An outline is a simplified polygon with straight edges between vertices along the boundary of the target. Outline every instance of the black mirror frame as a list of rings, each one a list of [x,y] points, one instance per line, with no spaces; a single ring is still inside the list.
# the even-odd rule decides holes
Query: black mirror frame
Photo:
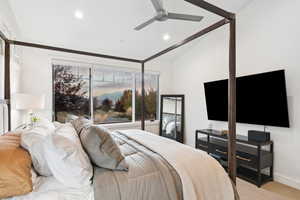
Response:
[[[175,138],[174,139],[179,142],[182,143],[184,143],[184,139],[185,123],[185,95],[173,94],[169,94],[167,95],[161,95],[160,104],[160,119],[159,134],[160,136],[164,136],[162,134],[162,124],[163,106],[163,99],[165,98],[172,97],[176,98],[180,98],[182,99],[181,106],[181,134]]]

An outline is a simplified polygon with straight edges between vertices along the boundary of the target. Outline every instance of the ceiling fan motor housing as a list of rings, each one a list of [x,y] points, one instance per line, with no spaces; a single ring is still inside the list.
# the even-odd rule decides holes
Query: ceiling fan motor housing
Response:
[[[160,10],[162,11],[158,11],[156,16],[156,20],[161,21],[166,21],[168,18],[168,12],[165,10]]]

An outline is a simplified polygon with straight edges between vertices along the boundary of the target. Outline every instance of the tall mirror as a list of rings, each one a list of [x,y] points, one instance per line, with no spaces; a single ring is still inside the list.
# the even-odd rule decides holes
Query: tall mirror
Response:
[[[182,143],[184,142],[184,95],[161,95],[161,99],[160,118],[160,136],[167,137],[167,138],[175,140]]]

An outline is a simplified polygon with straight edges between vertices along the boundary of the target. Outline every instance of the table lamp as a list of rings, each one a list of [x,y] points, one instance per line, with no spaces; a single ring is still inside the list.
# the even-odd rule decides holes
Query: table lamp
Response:
[[[23,110],[28,111],[29,119],[29,123],[26,124],[26,126],[34,126],[39,119],[38,118],[34,112],[34,111],[39,110],[43,110],[45,107],[45,95],[35,95],[29,94],[19,93],[15,95],[15,104],[16,110]]]

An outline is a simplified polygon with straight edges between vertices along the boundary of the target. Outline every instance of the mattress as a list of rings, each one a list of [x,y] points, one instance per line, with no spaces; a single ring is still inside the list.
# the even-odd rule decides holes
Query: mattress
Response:
[[[4,199],[7,200],[94,200],[94,195],[92,186],[90,186],[83,188],[77,189],[79,188],[71,188],[64,185],[58,181],[53,177],[45,177],[39,176],[41,177],[34,177],[33,180],[33,192],[30,193],[26,195],[21,196],[17,196],[12,198]]]

